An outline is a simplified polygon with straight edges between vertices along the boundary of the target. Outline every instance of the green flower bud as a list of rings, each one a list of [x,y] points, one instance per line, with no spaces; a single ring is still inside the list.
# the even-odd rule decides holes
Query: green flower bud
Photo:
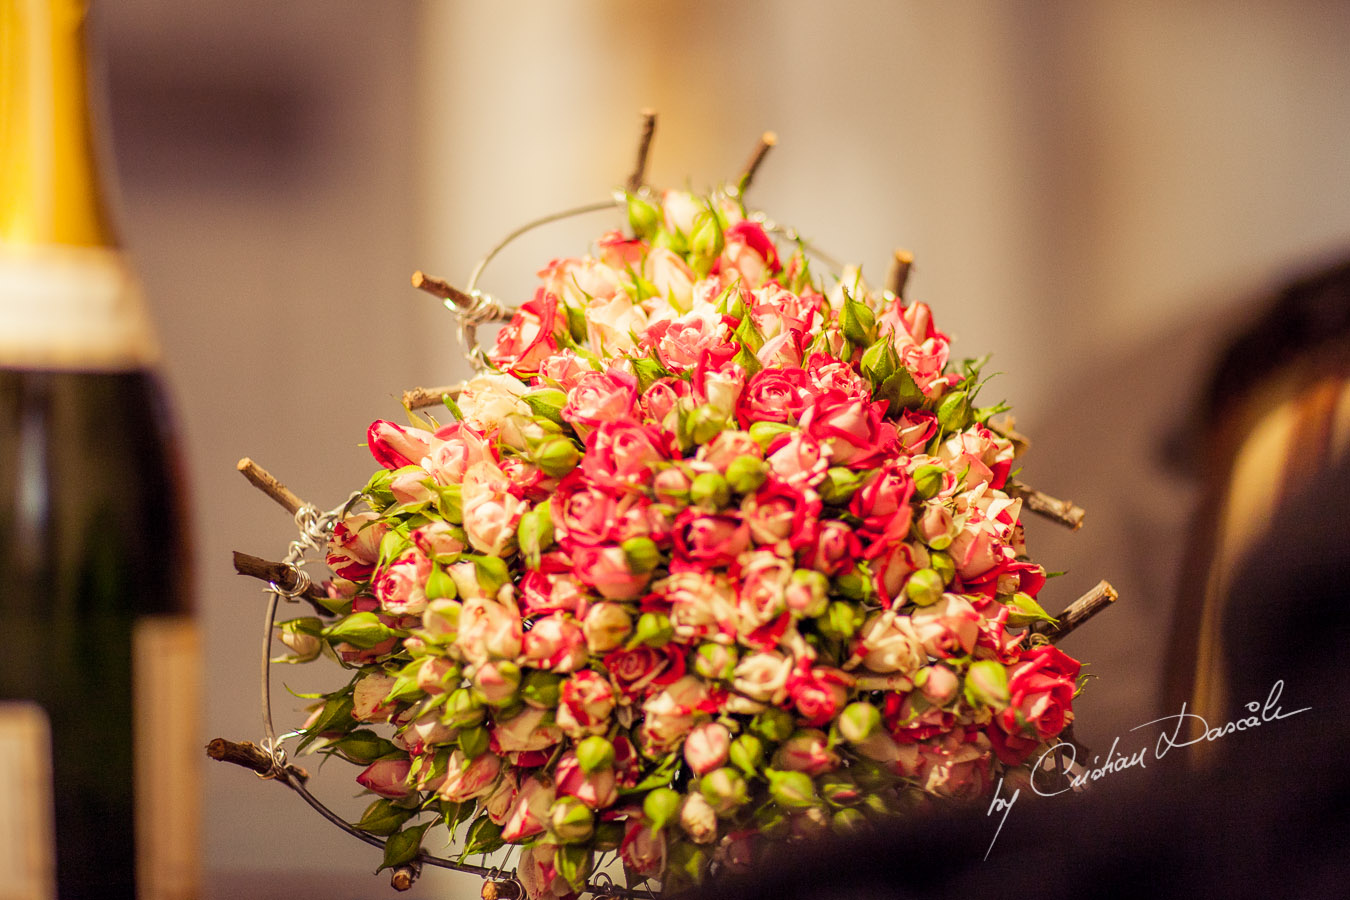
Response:
[[[926,500],[934,496],[941,490],[944,480],[945,469],[942,465],[926,464],[917,468],[912,475],[916,495],[920,498]]]
[[[590,872],[593,862],[593,856],[590,847],[576,844],[565,844],[557,849],[554,855],[554,864],[558,873],[575,889],[581,888]]]
[[[817,620],[820,631],[828,638],[835,640],[849,640],[863,624],[863,611],[852,603],[845,601],[833,601],[828,606],[824,617]]]
[[[982,660],[972,663],[966,673],[964,688],[965,697],[972,706],[987,706],[997,709],[1005,708],[1009,702],[1009,691],[1006,667],[995,660]]]
[[[862,801],[863,792],[855,780],[848,775],[841,772],[835,772],[823,775],[818,779],[817,786],[822,797],[830,804],[836,806],[852,806]]]
[[[905,585],[906,596],[912,602],[919,606],[928,606],[940,600],[944,594],[945,583],[941,575],[932,568],[924,568],[911,574]]]
[[[857,809],[845,808],[836,811],[831,818],[830,826],[832,831],[839,835],[846,836],[857,832],[866,826],[867,820]]]
[[[870,572],[865,563],[860,562],[855,566],[854,571],[837,576],[834,583],[838,592],[853,600],[862,601],[870,600],[875,594]]]
[[[629,223],[636,236],[646,239],[659,230],[663,221],[663,215],[659,207],[635,195],[629,194],[627,202],[627,211]]]
[[[699,790],[720,818],[727,816],[749,801],[747,780],[744,775],[730,767],[720,767],[702,777],[699,784]]]
[[[577,744],[576,753],[582,771],[589,774],[600,770],[612,768],[615,758],[615,749],[612,743],[604,737],[599,735],[590,735]]]
[[[730,503],[731,495],[730,485],[725,477],[715,472],[705,472],[696,476],[693,481],[690,492],[690,497],[693,504],[709,512],[717,512],[724,508]]]
[[[674,638],[674,630],[669,617],[661,613],[649,612],[642,614],[629,644],[633,646],[644,644],[656,648],[662,647]]]
[[[708,214],[701,214],[696,221],[689,242],[692,255],[712,258],[718,256],[722,252],[724,241],[720,225],[715,216]]]
[[[522,398],[532,410],[533,414],[560,425],[565,424],[561,416],[561,411],[567,403],[567,396],[565,392],[554,388],[539,388],[524,394]]]
[[[423,614],[422,620],[423,628],[417,633],[422,639],[437,645],[453,643],[456,639],[460,614],[463,606],[455,600],[441,599],[443,600],[432,600]]]
[[[594,828],[594,816],[590,809],[575,797],[566,796],[556,799],[549,812],[549,826],[552,834],[564,843],[579,843],[587,840],[592,836]]]
[[[677,818],[682,804],[682,796],[671,788],[661,787],[653,790],[646,795],[643,802],[643,813],[651,828],[655,831],[660,830],[669,822]]]
[[[684,419],[685,431],[694,444],[706,444],[710,442],[722,431],[729,427],[726,418],[717,410],[705,403],[691,411]]]
[[[581,461],[581,452],[570,439],[560,436],[544,440],[534,452],[533,461],[538,468],[551,477],[560,478],[571,472]]]
[[[508,565],[503,559],[493,556],[473,556],[475,574],[481,590],[490,598],[495,598],[504,585],[511,583],[512,578]]]
[[[800,809],[818,805],[820,800],[815,791],[814,785],[810,777],[803,772],[768,769],[764,771],[768,778],[770,795],[780,806],[791,809]]]
[[[369,765],[379,758],[396,750],[395,746],[388,740],[367,729],[358,729],[329,744],[350,762],[360,765]]]
[[[522,515],[517,530],[518,544],[528,567],[532,569],[538,568],[542,552],[552,545],[555,537],[550,505],[546,500]]]
[[[631,573],[635,575],[643,575],[651,572],[662,562],[662,555],[655,542],[647,537],[635,537],[624,541],[620,545]]]
[[[794,570],[787,592],[788,605],[794,615],[805,617],[818,617],[827,609],[829,585],[829,580],[824,574],[813,570]]]
[[[955,565],[949,554],[939,551],[932,551],[929,555],[929,567],[939,575],[945,584],[950,584],[955,576]]]
[[[694,657],[694,668],[699,675],[708,680],[731,680],[738,657],[736,647],[708,642],[699,646]]]
[[[455,599],[458,594],[457,587],[442,563],[434,563],[432,569],[425,586],[425,594],[428,600],[447,599]]]
[[[415,814],[416,810],[395,805],[388,799],[378,799],[367,807],[359,822],[354,823],[354,827],[361,831],[374,835],[387,836],[399,831],[404,823]]]
[[[469,728],[481,724],[485,717],[485,711],[482,704],[468,688],[459,688],[450,694],[445,704],[445,710],[442,716],[442,721],[447,725],[457,728]]]
[[[787,837],[791,829],[791,823],[789,819],[781,809],[773,804],[765,803],[755,810],[753,821],[757,830],[767,839],[776,840]]]
[[[762,740],[753,734],[746,733],[739,736],[730,744],[728,756],[729,761],[748,776],[755,777],[764,758],[764,746]]]
[[[793,716],[785,710],[771,707],[757,714],[750,724],[751,732],[760,736],[772,743],[779,743],[787,739],[793,732],[795,728],[795,722]]]
[[[753,456],[741,456],[732,460],[727,469],[726,476],[727,482],[734,492],[744,495],[751,494],[758,490],[766,480],[768,475],[768,466],[766,462]]]
[[[374,612],[358,612],[347,616],[323,630],[323,636],[335,643],[345,643],[360,649],[370,649],[387,640],[398,635],[397,631],[382,623]]]
[[[858,472],[842,467],[832,467],[826,471],[826,476],[817,489],[823,502],[837,506],[845,505],[859,487],[866,476],[867,472]]]
[[[318,617],[304,617],[279,623],[276,627],[280,633],[279,637],[283,644],[293,651],[293,656],[283,657],[282,661],[296,663],[311,661],[321,655],[322,643],[318,636],[323,632],[323,623]]]
[[[849,743],[860,743],[868,738],[878,730],[881,724],[881,712],[870,703],[860,701],[849,704],[840,715],[838,722],[839,732]]]

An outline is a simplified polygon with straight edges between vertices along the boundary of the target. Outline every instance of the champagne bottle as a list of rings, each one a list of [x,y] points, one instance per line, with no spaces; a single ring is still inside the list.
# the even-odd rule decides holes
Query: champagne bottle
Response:
[[[102,190],[87,86],[86,4],[77,0],[0,0],[0,636],[0,898],[187,898],[197,895],[198,641],[191,617],[187,523],[165,401],[156,373],[157,350],[145,305],[116,240]]]

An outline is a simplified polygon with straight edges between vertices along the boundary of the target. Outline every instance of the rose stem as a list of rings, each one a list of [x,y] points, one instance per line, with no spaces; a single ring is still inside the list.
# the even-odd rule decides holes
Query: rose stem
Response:
[[[217,737],[210,741],[206,748],[207,755],[214,760],[228,762],[247,768],[264,777],[277,774],[273,758],[251,742],[235,742]],[[283,771],[285,775],[303,783],[309,776],[305,770],[295,766],[287,765]]]
[[[887,280],[888,290],[898,298],[903,299],[905,289],[913,264],[913,256],[911,252],[901,249],[896,249],[893,254],[891,265]]]
[[[282,484],[272,475],[249,458],[245,457],[238,461],[237,468],[251,483],[269,496],[293,515],[306,504],[289,489]]]
[[[443,397],[448,394],[453,398],[459,395],[464,389],[464,383],[462,383],[435,388],[425,388],[419,387],[405,391],[402,395],[403,406],[410,411],[417,409],[433,406],[443,402]]]
[[[1107,581],[1102,580],[1089,591],[1071,604],[1059,615],[1057,624],[1037,623],[1033,630],[1045,635],[1052,643],[1057,642],[1095,615],[1112,604],[1119,597],[1117,592]]]
[[[1007,490],[1010,495],[1022,498],[1030,511],[1052,520],[1072,530],[1081,528],[1086,513],[1084,509],[1070,502],[1053,497],[1016,480],[1008,480]]]
[[[284,564],[249,555],[236,550],[233,555],[234,566],[237,573],[275,584],[287,591],[295,590],[299,582],[295,572],[291,567]],[[322,614],[331,616],[332,613],[318,602],[328,598],[320,587],[312,583],[302,596],[308,601]]]
[[[640,136],[635,167],[627,182],[627,190],[630,194],[635,193],[643,186],[648,156],[655,129],[657,113],[652,109],[643,109],[641,113],[642,119],[642,130]]]
[[[447,282],[418,270],[411,277],[411,282],[413,286],[443,300],[449,300],[462,309],[470,309],[475,305],[476,301],[474,297],[451,285]]]
[[[737,189],[739,194],[743,194],[747,191],[770,149],[777,144],[777,135],[771,131],[766,131],[761,136],[739,180]]]

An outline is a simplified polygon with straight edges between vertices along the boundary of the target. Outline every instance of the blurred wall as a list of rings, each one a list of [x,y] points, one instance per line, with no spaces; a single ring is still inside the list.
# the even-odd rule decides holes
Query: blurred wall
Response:
[[[763,129],[780,135],[750,201],[879,279],[895,245],[917,253],[911,295],[930,303],[962,356],[994,353],[992,395],[1007,396],[1034,440],[1026,480],[1089,508],[1088,525],[1071,536],[1038,521],[1029,525],[1031,553],[1052,569],[1071,569],[1042,596],[1054,610],[1104,576],[1122,590],[1120,605],[1065,644],[1101,674],[1080,706],[1080,735],[1095,746],[1152,716],[1157,637],[1164,628],[1190,484],[1160,459],[1160,436],[1177,418],[1218,334],[1287,270],[1350,246],[1349,7],[1329,0],[1056,3],[780,2],[400,3],[122,0],[103,8],[127,232],[158,317],[194,480],[201,606],[208,637],[206,735],[257,739],[257,646],[263,597],[229,569],[230,549],[280,557],[291,534],[286,517],[231,470],[249,454],[314,503],[335,505],[373,469],[360,443],[370,419],[397,416],[400,390],[452,380],[467,371],[447,316],[405,284],[414,267],[460,280],[498,237],[527,218],[603,197],[630,171],[641,106],[661,111],[648,177],[654,184],[706,187],[736,174]],[[386,889],[373,852],[333,830],[284,791],[236,770],[207,769],[206,859],[213,896],[366,896]],[[575,253],[614,221],[602,215],[537,235],[490,267],[482,286],[509,301],[526,297],[532,271],[553,256]],[[419,893],[474,896],[474,879],[429,877]],[[335,765],[320,793],[343,802],[355,791]],[[298,689],[314,685],[318,670],[276,675]]]

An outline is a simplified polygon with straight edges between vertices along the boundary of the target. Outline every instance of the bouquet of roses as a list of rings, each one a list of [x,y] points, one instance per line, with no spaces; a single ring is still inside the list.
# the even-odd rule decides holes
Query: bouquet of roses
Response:
[[[1051,620],[1035,600],[1047,573],[1025,556],[1021,499],[1009,483],[1015,445],[989,422],[1004,406],[977,406],[981,363],[955,364],[927,305],[868,287],[853,269],[827,284],[814,276],[801,244],[776,239],[730,192],[704,197],[673,191],[628,197],[629,233],[606,233],[587,257],[555,260],[540,272],[541,286],[498,333],[486,370],[443,399],[452,420],[372,423],[368,446],[381,467],[331,533],[325,618],[307,616],[278,624],[295,662],[326,655],[354,673],[348,684],[324,696],[304,729],[306,744],[361,765],[357,781],[376,796],[357,827],[386,838],[386,866],[415,859],[431,827],[444,826],[469,855],[518,845],[517,875],[531,898],[568,896],[584,887],[602,852],[616,850],[631,879],[686,884],[752,859],[761,843],[844,829],[933,798],[974,799],[1056,739],[1071,720],[1079,665],[1028,625]]]

